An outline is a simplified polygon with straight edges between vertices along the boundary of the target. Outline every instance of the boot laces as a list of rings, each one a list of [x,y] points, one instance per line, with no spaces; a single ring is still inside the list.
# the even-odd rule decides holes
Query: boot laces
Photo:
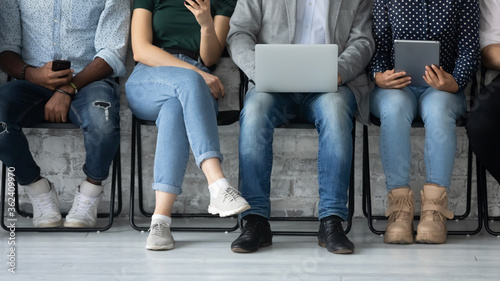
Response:
[[[399,206],[398,210],[392,213],[389,218],[390,221],[395,221],[399,219],[407,219],[410,214],[409,212],[403,210],[404,207],[411,209],[412,203],[413,203],[410,197],[411,196],[399,196],[394,199],[393,204],[395,206]]]
[[[446,217],[442,214],[440,212],[436,211],[428,210],[430,211],[426,211],[422,212],[421,217],[422,220],[426,220],[434,221],[434,224],[437,225],[441,222],[442,222],[446,221]],[[441,198],[432,200],[426,200],[425,204],[436,205],[443,205],[444,203],[444,197]]]

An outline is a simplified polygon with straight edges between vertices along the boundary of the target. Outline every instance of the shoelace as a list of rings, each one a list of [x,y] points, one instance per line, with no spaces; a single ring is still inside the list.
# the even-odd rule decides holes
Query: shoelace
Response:
[[[325,232],[327,240],[329,240],[329,237],[333,235],[336,233],[345,234],[341,222],[337,221],[338,222],[333,222],[326,224],[324,224]]]
[[[241,197],[240,192],[236,190],[233,188],[227,188],[224,193],[224,199],[223,201],[229,200],[230,201],[234,201],[239,197]]]
[[[160,223],[153,223],[148,230],[150,233],[151,231],[153,235],[160,236],[164,236],[164,231],[166,230],[167,226],[166,224]]]
[[[410,214],[402,209],[405,207],[411,208],[412,201],[409,196],[398,196],[394,201],[393,205],[399,206],[399,209],[395,212],[392,213],[389,218],[390,221],[395,221],[399,218],[406,218]]]
[[[265,223],[264,223],[260,221],[248,221],[244,228],[244,232],[249,232],[255,235],[257,235],[259,234],[259,230],[265,227]]]
[[[440,212],[434,211],[423,211],[421,215],[421,220],[425,220],[428,217],[432,217],[431,221],[437,221],[441,222],[446,221],[446,217],[441,214]],[[444,202],[444,198],[439,198],[441,199],[433,200],[429,200],[425,203],[427,204],[438,205],[443,205]]]
[[[34,198],[33,203],[35,204],[33,204],[38,214],[42,214],[44,212],[42,211],[54,212],[58,212],[57,207],[55,203],[51,198],[51,194],[52,193],[49,192],[41,194]]]
[[[89,216],[89,212],[93,207],[93,205],[98,201],[89,199],[81,200],[80,198],[82,197],[79,193],[75,199],[76,204],[75,208],[72,208],[71,213],[72,216],[81,217]]]

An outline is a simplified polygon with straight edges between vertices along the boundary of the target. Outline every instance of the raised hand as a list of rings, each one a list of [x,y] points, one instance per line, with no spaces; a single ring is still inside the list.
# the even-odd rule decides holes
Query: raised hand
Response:
[[[212,32],[214,31],[214,24],[211,13],[210,4],[210,0],[186,0],[183,5],[192,12],[202,29]]]

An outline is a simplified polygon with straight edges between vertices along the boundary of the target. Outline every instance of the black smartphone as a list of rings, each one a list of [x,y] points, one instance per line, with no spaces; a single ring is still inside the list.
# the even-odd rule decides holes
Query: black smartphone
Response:
[[[186,5],[191,6],[187,1],[185,1]],[[197,4],[199,3],[195,0],[192,1],[195,2]]]
[[[71,67],[71,62],[67,60],[54,60],[52,66],[52,71],[58,71],[68,69]]]

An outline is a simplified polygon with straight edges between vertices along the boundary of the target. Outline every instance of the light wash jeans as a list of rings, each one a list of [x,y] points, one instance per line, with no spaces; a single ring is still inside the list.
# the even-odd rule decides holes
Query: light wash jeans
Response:
[[[357,107],[354,95],[348,87],[341,86],[337,93],[268,93],[256,92],[254,87],[247,93],[244,106],[240,116],[239,160],[240,178],[239,186],[243,196],[252,207],[241,215],[254,214],[269,218],[271,210],[270,198],[270,181],[273,158],[272,148],[274,128],[292,120],[314,123],[319,134],[318,169],[319,193],[319,219],[332,215],[336,215],[346,220],[348,215],[347,200],[353,149],[352,141],[353,115]]]
[[[457,144],[456,133],[456,120],[466,112],[466,99],[463,91],[452,93],[440,91],[430,87],[410,87],[401,90],[395,89],[384,89],[376,87],[371,95],[371,112],[381,120],[380,133],[380,152],[388,191],[398,187],[408,187],[410,180],[409,174],[411,153],[410,142],[410,130],[413,119],[420,116],[425,125],[425,143],[424,154],[426,170],[426,183],[431,183],[446,187],[449,191],[450,182]]]
[[[153,189],[169,193],[180,194],[183,181],[188,162],[190,145],[199,168],[204,160],[217,157],[222,161],[219,142],[216,115],[217,117],[218,104],[211,94],[208,86],[202,76],[196,72],[185,68],[164,66],[158,67],[152,67],[139,63],[134,69],[126,84],[126,93],[129,105],[134,115],[141,119],[155,121],[158,129],[157,143],[154,164],[154,178]],[[196,66],[200,69],[209,72],[204,66],[187,56],[181,54],[176,56],[181,59]]]
[[[108,177],[110,165],[118,148],[120,140],[120,134],[118,86],[113,80],[102,80],[91,83],[80,90],[71,103],[68,115],[69,121],[81,127],[84,137],[84,142],[86,153],[86,162],[83,168],[84,173],[90,178],[96,181],[102,181]],[[28,142],[21,129],[21,127],[44,122],[44,106],[54,93],[53,91],[24,80],[15,80],[0,87],[0,160],[10,167],[14,167],[17,181],[22,185],[31,184],[40,174],[40,168],[35,162],[29,150]]]

